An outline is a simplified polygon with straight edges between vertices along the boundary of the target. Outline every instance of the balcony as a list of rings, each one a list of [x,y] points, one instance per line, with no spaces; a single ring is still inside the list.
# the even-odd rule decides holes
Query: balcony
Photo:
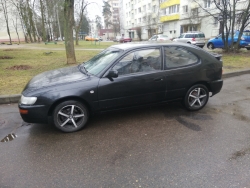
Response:
[[[166,22],[175,20],[179,20],[180,19],[180,15],[178,14],[174,14],[172,15],[168,15],[160,17],[160,21],[162,22]]]
[[[178,4],[180,4],[180,0],[170,0],[166,1],[160,4],[160,8],[163,9],[168,7],[171,6]]]

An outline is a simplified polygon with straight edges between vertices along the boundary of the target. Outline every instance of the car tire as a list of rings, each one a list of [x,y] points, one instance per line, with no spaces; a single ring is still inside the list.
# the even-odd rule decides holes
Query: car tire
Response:
[[[53,113],[53,119],[55,127],[64,132],[70,133],[68,132],[74,132],[79,130],[83,128],[86,124],[88,120],[88,111],[87,107],[78,101],[72,100],[68,100],[70,101],[65,101],[57,105]]]
[[[207,104],[209,97],[209,92],[206,86],[202,84],[199,84],[192,86],[187,92],[184,99],[183,103],[185,108],[190,111],[196,111],[201,109]]]
[[[207,46],[208,49],[213,50],[214,48],[214,47],[213,43],[208,43]]]

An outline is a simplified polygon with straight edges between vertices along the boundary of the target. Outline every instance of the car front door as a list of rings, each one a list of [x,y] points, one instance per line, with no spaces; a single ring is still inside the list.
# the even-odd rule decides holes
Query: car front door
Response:
[[[224,48],[224,44],[222,39],[222,35],[221,34],[219,35],[215,38],[213,44],[214,42],[214,47],[217,48]]]
[[[186,95],[185,94],[186,90],[194,83],[195,83],[198,78],[197,72],[198,74],[200,71],[200,67],[199,58],[194,54],[186,49],[182,47],[176,46],[167,46],[169,47],[164,47],[164,65],[166,73],[167,87],[166,100],[170,100],[174,99],[181,98]]]
[[[162,63],[161,48],[154,48],[150,49],[142,49],[129,52],[118,61],[110,70],[118,70],[118,78],[110,78],[104,77],[100,79],[98,91],[99,101],[99,106],[101,111],[110,110],[120,108],[124,108],[132,106],[137,106],[146,104],[151,103],[156,103],[164,100],[166,85],[166,80],[164,76],[164,71],[162,71]]]

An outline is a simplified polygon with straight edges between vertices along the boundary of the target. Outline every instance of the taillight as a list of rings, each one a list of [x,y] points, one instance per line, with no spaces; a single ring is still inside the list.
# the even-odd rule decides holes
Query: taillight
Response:
[[[160,41],[165,41],[162,39],[160,39]]]
[[[192,37],[192,41],[195,41],[197,39],[193,38]]]

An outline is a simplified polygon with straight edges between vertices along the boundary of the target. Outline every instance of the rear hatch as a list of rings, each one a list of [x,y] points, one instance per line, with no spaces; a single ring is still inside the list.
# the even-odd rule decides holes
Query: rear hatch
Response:
[[[199,34],[195,34],[196,41],[199,43],[205,43],[205,35],[202,33],[197,33]]]

